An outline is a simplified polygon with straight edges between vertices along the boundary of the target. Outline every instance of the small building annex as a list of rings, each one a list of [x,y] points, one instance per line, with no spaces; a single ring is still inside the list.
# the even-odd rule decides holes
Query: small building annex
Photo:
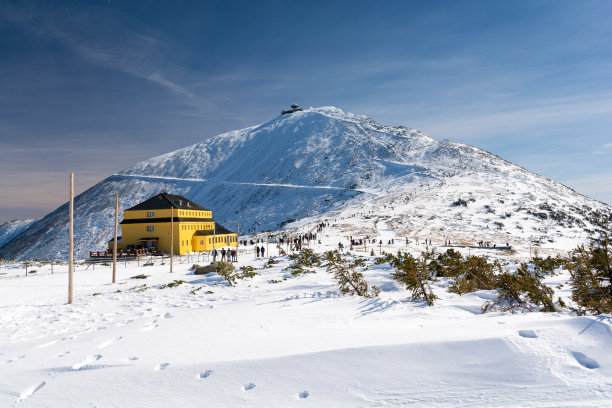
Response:
[[[124,211],[123,218],[120,224],[122,232],[120,241],[117,246],[120,250],[129,250],[135,248],[143,248],[170,251],[171,225],[173,223],[173,249],[176,254],[183,254],[189,252],[207,251],[228,246],[237,247],[238,238],[236,234],[218,224],[213,220],[211,211],[181,196],[163,192]],[[109,249],[113,248],[113,241],[109,241]]]

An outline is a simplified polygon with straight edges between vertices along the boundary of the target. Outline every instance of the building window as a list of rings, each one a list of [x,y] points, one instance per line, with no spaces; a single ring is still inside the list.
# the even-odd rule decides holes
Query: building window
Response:
[[[154,226],[147,226],[147,232],[151,232],[154,231]]]
[[[203,240],[200,240],[200,245],[203,245]]]
[[[154,217],[155,213],[152,211],[148,211],[147,213],[147,217]]]

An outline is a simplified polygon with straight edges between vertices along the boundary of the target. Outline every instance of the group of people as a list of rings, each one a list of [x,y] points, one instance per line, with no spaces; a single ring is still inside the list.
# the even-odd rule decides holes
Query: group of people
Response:
[[[479,241],[478,243],[479,247],[488,248],[497,248],[496,244],[493,244],[489,241]],[[510,247],[509,243],[506,243],[506,247],[504,248],[510,248]]]
[[[260,247],[256,245],[256,256],[259,257],[264,257],[265,255],[265,247],[263,245]]]
[[[221,258],[221,261],[237,262],[237,250],[235,249],[228,249],[222,248],[220,252]],[[213,250],[213,261],[214,259],[215,261],[219,254],[219,251],[215,250]]]

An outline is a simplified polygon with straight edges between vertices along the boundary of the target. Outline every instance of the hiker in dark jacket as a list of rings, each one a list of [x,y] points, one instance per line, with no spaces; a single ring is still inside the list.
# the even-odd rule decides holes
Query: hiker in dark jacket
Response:
[[[260,250],[261,256],[262,257],[264,257],[265,249],[263,245],[262,245]]]
[[[259,257],[260,255],[260,250],[259,246],[256,246],[256,256]]]

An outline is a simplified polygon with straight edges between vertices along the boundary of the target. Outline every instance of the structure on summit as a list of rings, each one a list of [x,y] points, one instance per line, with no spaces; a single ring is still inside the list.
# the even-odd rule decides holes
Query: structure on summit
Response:
[[[122,235],[117,246],[119,250],[129,250],[137,248],[144,248],[148,250],[159,250],[170,251],[171,224],[173,224],[174,252],[180,254],[191,252],[208,251],[214,248],[218,249],[227,246],[237,247],[237,234],[214,222],[211,211],[181,196],[163,192],[124,211],[124,215],[121,223]],[[112,240],[109,244],[109,250],[114,246]],[[171,223],[171,211],[173,219]]]
[[[280,111],[282,115],[293,113],[299,111],[303,111],[303,109],[296,104],[292,104],[290,109]]]

